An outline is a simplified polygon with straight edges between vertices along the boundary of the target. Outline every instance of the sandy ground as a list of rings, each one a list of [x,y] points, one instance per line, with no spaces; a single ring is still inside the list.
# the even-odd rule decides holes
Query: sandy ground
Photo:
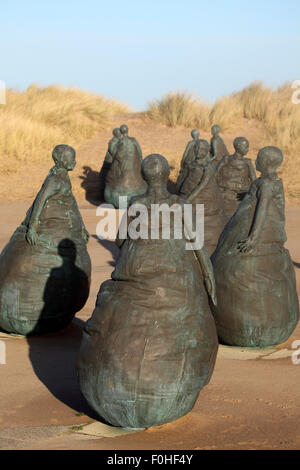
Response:
[[[93,265],[91,293],[87,304],[68,328],[56,334],[28,339],[3,335],[0,339],[6,343],[7,363],[0,366],[0,449],[7,449],[233,449],[300,449],[300,366],[292,363],[291,357],[293,340],[300,339],[300,324],[287,342],[273,350],[250,351],[237,348],[220,348],[214,373],[210,384],[202,391],[192,412],[178,421],[142,431],[121,435],[116,430],[95,425],[91,429],[90,424],[98,421],[86,404],[78,387],[75,371],[75,364],[80,342],[82,325],[92,313],[100,283],[110,276],[118,250],[112,242],[107,241],[100,243],[95,236],[97,220],[95,206],[81,198],[80,207],[90,235],[89,250]],[[31,201],[0,203],[1,230],[0,239],[0,250],[5,245],[14,229],[21,221]],[[287,246],[290,250],[296,269],[298,292],[300,292],[300,207],[288,207],[286,212],[288,241]]]

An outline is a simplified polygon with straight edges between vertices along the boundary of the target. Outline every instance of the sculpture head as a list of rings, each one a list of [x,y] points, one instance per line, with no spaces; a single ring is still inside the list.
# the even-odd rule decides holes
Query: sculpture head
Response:
[[[233,144],[235,151],[241,155],[245,156],[248,153],[249,149],[249,141],[244,137],[237,137],[236,139],[235,137]]]
[[[211,129],[211,132],[213,136],[217,136],[219,133],[221,129],[220,129],[219,125],[213,125]]]
[[[68,171],[72,171],[74,168],[76,164],[76,159],[75,161],[76,154],[75,150],[70,146],[63,144],[57,146],[53,149],[52,156],[53,159],[57,168],[64,168]]]
[[[200,133],[197,129],[193,129],[191,132],[191,135],[194,140],[198,140],[200,135]]]
[[[120,131],[123,136],[127,136],[128,134],[128,126],[124,124],[120,126]]]
[[[167,183],[170,172],[170,168],[167,160],[162,155],[158,154],[151,154],[144,159],[142,163],[142,171],[144,178],[149,185],[155,183],[159,183],[162,185]]]
[[[261,149],[258,153],[256,161],[256,170],[262,173],[267,172],[275,172],[276,170],[281,164],[283,160],[283,156],[282,152],[278,147],[272,146],[268,146]]]
[[[195,145],[194,150],[194,154],[196,159],[199,160],[204,159],[209,153],[209,149],[210,149],[209,145],[207,141],[203,139],[199,139]]]
[[[113,129],[113,133],[112,131],[114,137],[119,138],[121,137],[121,132],[119,128],[117,128]]]

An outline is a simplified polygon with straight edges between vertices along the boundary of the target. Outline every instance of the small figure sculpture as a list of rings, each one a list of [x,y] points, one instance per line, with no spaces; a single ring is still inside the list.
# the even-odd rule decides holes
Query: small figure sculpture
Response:
[[[113,425],[122,427],[143,428],[165,423],[183,416],[192,409],[200,391],[209,381],[214,367],[218,345],[215,326],[208,302],[208,293],[216,304],[214,278],[211,263],[206,249],[192,250],[185,249],[186,238],[176,239],[172,237],[174,227],[169,225],[171,238],[129,238],[117,241],[122,250],[111,279],[101,285],[94,312],[84,329],[78,363],[79,381],[82,392],[89,404],[100,416]],[[180,219],[186,225],[181,213],[185,202],[181,198],[168,192],[167,185],[170,170],[167,160],[159,154],[147,156],[143,163],[143,172],[148,185],[147,194],[132,199],[130,210],[136,205],[144,207],[148,217],[147,230],[152,233],[153,219],[150,215],[153,205],[176,206],[180,211]],[[164,223],[161,216],[156,224],[163,231]],[[128,214],[129,220],[136,221],[135,217]]]
[[[191,131],[191,135],[193,140],[188,142],[186,148],[182,157],[181,163],[180,172],[177,179],[176,186],[178,192],[180,192],[180,190],[181,186],[187,175],[187,166],[195,159],[194,148],[196,143],[198,142],[200,134],[198,130],[196,129],[195,129]]]
[[[100,196],[102,201],[104,197],[105,183],[106,177],[109,171],[114,157],[117,149],[117,146],[121,137],[121,133],[119,128],[115,128],[113,131],[113,138],[109,141],[108,148],[102,167],[100,171]]]
[[[213,307],[213,311],[220,340],[227,344],[235,346],[262,347],[279,344],[287,340],[295,328],[299,318],[299,309],[294,268],[288,250],[283,247],[286,240],[284,206],[284,193],[282,181],[277,175],[276,170],[283,160],[282,151],[276,147],[265,147],[259,151],[256,162],[256,169],[262,174],[253,183],[237,210],[226,226],[220,238],[218,246],[212,258],[217,284],[218,305]]]
[[[28,211],[25,219],[16,230],[0,255],[0,328],[6,331],[24,335],[45,333],[55,331],[65,327],[71,322],[76,312],[83,307],[88,297],[89,291],[91,267],[90,260],[86,247],[89,237],[74,197],[68,172],[73,170],[75,163],[75,150],[67,145],[57,145],[52,154],[55,165],[50,171],[34,202]]]
[[[245,158],[249,150],[249,141],[244,137],[237,137],[233,143],[235,152],[232,156],[225,155],[216,167],[216,179],[224,198],[226,215],[230,217],[234,214],[240,202],[249,189],[252,182],[256,179],[256,174],[250,158]]]
[[[219,135],[220,131],[220,127],[218,125],[214,125],[211,129],[212,137],[210,143],[210,153],[213,160],[214,165],[217,166],[217,165],[221,160],[224,156],[229,155],[229,152],[223,140]]]
[[[217,246],[218,240],[221,233],[229,218],[225,216],[225,206],[223,198],[215,178],[215,169],[211,161],[211,157],[209,151],[209,145],[207,141],[202,139],[197,141],[194,147],[195,158],[186,168],[187,172],[187,176],[182,184],[180,193],[189,203],[198,204],[204,204],[204,242],[210,256]]]
[[[115,155],[106,179],[106,183],[104,195],[105,201],[119,208],[119,197],[127,197],[128,203],[131,197],[145,193],[147,188],[147,185],[143,178],[141,173],[142,151],[136,139],[128,136],[128,128],[126,125],[122,125],[119,130],[123,136],[119,141],[116,148]]]

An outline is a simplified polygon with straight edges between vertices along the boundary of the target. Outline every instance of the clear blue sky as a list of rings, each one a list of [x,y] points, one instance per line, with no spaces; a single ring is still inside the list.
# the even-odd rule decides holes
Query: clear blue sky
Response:
[[[262,80],[269,85],[278,85],[288,80],[300,79],[300,0],[160,0],[115,0],[49,1],[1,0],[0,5],[0,80],[4,80],[8,87],[24,89],[31,83],[73,85],[127,102],[135,109],[143,109],[151,99],[160,97],[168,91],[183,90],[194,93],[208,101],[240,89],[255,80]]]

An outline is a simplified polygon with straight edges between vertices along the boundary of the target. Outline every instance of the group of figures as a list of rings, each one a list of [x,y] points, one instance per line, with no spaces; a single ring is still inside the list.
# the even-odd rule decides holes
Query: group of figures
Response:
[[[80,388],[90,406],[108,423],[120,427],[145,428],[174,420],[191,411],[201,390],[209,381],[214,369],[219,342],[232,346],[263,347],[282,343],[291,335],[300,317],[294,269],[288,250],[283,247],[286,240],[283,184],[276,171],[284,157],[278,147],[265,147],[258,152],[255,169],[262,174],[258,179],[250,159],[246,158],[249,148],[247,138],[239,137],[234,140],[234,154],[230,155],[220,135],[220,127],[213,126],[211,144],[201,138],[195,129],[182,157],[176,195],[168,191],[170,167],[163,155],[153,154],[143,159],[141,148],[136,139],[128,136],[128,127],[123,125],[114,130],[100,175],[105,180],[104,195],[105,201],[119,208],[119,197],[128,197],[128,220],[134,220],[129,208],[141,204],[150,212],[154,203],[183,208],[188,203],[195,209],[198,204],[204,204],[204,245],[186,250],[190,225],[182,215],[185,237],[173,237],[175,219],[169,219],[171,237],[123,238],[118,236],[116,240],[120,253],[110,279],[101,284],[93,314],[84,327],[77,368]],[[26,335],[46,333],[64,328],[84,305],[89,295],[91,264],[86,247],[88,235],[73,195],[68,172],[75,167],[75,152],[70,146],[60,145],[52,151],[55,163],[21,225],[16,230],[0,256],[0,328],[7,332]],[[158,218],[159,233],[163,233],[164,218]]]

